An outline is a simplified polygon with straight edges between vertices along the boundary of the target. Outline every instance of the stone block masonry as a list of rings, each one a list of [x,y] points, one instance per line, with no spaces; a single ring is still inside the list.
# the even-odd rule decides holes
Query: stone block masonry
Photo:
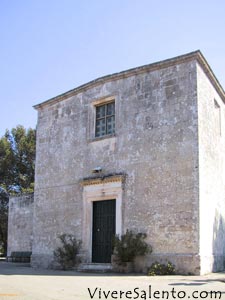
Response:
[[[33,227],[33,210],[34,194],[26,194],[28,195],[16,196],[10,197],[9,204],[9,208],[8,231],[8,241],[7,256],[10,256],[12,251],[32,251]]]
[[[200,51],[196,51],[182,56],[100,78],[35,106],[38,111],[37,140],[33,221],[32,266],[51,267],[53,260],[53,252],[59,244],[57,236],[64,233],[71,234],[82,240],[82,258],[85,263],[99,262],[101,255],[93,260],[93,242],[102,229],[92,225],[95,222],[104,223],[100,250],[107,249],[104,239],[107,234],[107,227],[118,234],[124,234],[127,229],[147,233],[147,238],[153,249],[151,256],[136,259],[137,270],[144,271],[156,260],[163,263],[169,260],[175,265],[180,273],[202,274],[223,269],[225,257],[225,200],[224,196],[225,176],[225,93]],[[115,108],[115,131],[96,138],[96,117],[100,106],[106,107],[110,102]],[[107,200],[115,200],[115,215],[110,217],[107,208],[102,216],[100,210],[95,214],[93,209],[95,201],[102,201],[102,206],[107,207]],[[104,123],[102,116],[98,117],[99,125]],[[100,132],[105,130],[102,124]],[[100,172],[92,173],[93,169]]]
[[[86,263],[92,262],[92,248],[93,202],[116,198],[116,233],[124,233],[128,228],[147,233],[148,241],[153,246],[153,254],[139,262],[140,269],[144,270],[155,260],[162,262],[169,260],[176,265],[180,272],[198,274],[222,268],[225,250],[221,243],[225,244],[224,231],[224,214],[218,207],[224,207],[223,189],[225,181],[224,133],[217,128],[223,125],[225,113],[224,103],[225,99],[223,91],[200,52],[195,52],[180,57],[126,71],[101,78],[36,106],[38,113],[36,173],[34,217],[33,265],[41,265],[47,267],[51,264],[52,254],[57,245],[57,233],[72,233],[83,240],[83,256]],[[96,107],[111,101],[115,101],[115,134],[95,139]],[[124,182],[118,182],[116,191],[113,183],[97,182],[82,186],[83,178],[105,176],[118,173],[125,173]],[[208,191],[206,185],[215,182],[215,174],[219,179],[214,190]],[[90,171],[100,166],[102,170],[101,174],[93,175]],[[219,134],[215,147],[212,151],[213,137]],[[214,149],[218,153],[217,162],[212,158]],[[222,239],[220,243],[213,241],[217,235]],[[215,98],[218,103],[216,112],[214,102]],[[212,214],[207,224],[208,213]],[[220,108],[220,114],[218,117],[218,104]],[[204,245],[211,250],[205,251]],[[204,227],[209,229],[204,233]]]

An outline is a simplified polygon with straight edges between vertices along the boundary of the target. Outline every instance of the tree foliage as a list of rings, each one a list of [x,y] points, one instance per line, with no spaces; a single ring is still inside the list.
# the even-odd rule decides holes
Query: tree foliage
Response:
[[[26,130],[23,126],[20,125],[10,131],[6,130],[5,134],[0,140],[0,186],[5,189],[9,193],[33,192],[34,184],[34,175],[35,153],[35,129],[30,129]]]
[[[20,193],[33,192],[34,186],[34,177],[36,133],[34,129],[30,129],[26,130],[23,126],[20,125],[10,131],[7,130],[2,138],[0,138],[0,249],[5,255],[7,244],[7,229],[8,207],[9,194],[16,194]]]

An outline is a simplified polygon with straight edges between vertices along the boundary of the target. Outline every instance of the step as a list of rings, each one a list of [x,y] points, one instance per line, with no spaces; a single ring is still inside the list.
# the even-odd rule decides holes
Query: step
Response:
[[[92,272],[101,273],[112,272],[112,267],[111,263],[83,263],[81,264],[80,264],[77,270],[80,272]]]

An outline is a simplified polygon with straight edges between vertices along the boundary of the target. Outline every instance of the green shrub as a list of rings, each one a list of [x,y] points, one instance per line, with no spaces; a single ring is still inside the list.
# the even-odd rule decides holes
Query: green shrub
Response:
[[[4,249],[2,244],[1,243],[0,241],[0,257],[3,257],[4,255]]]
[[[161,264],[158,262],[154,262],[156,263],[153,263],[148,271],[148,275],[150,276],[163,275],[174,275],[176,273],[175,266],[170,262],[169,262],[166,264]]]
[[[125,234],[120,237],[117,235],[115,236],[113,244],[114,246],[114,253],[118,259],[119,262],[122,263],[130,262],[134,261],[135,257],[139,256],[143,256],[148,253],[152,253],[152,249],[151,246],[146,243],[145,240],[147,236],[145,233],[137,233],[137,234],[131,231],[127,230]]]
[[[57,237],[61,240],[61,242],[62,246],[57,248],[54,252],[54,256],[55,260],[59,263],[63,270],[71,269],[72,268],[76,265],[77,261],[77,254],[78,254],[81,247],[81,241],[76,239],[73,235],[69,234],[63,234]]]

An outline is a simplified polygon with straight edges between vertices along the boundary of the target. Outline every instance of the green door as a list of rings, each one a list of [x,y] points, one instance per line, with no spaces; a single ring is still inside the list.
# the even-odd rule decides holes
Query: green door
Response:
[[[92,247],[92,262],[97,263],[111,263],[112,247],[112,239],[115,234],[115,219],[116,205],[116,201],[114,198],[113,200],[97,201],[93,203],[93,224]]]

